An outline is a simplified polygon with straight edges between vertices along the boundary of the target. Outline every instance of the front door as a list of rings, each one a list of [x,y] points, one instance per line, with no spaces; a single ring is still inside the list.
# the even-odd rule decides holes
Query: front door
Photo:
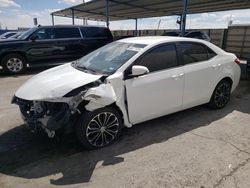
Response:
[[[171,113],[178,111],[182,108],[182,102],[184,82],[184,76],[182,67],[178,67],[178,63],[175,44],[164,44],[153,49],[147,52],[138,59],[133,65],[140,65],[144,66],[148,68],[150,72],[146,75],[141,76],[125,80],[126,92],[128,108],[129,118],[131,123],[133,124],[162,116]]]
[[[54,30],[53,28],[40,28],[42,29],[38,29],[32,36],[33,38],[35,35],[36,39],[34,41],[30,40],[28,45],[26,45],[26,49],[25,49],[27,56],[29,62],[34,63],[48,63],[52,62],[57,59],[59,55],[58,52],[62,50],[63,50],[63,48],[57,44],[55,37]]]

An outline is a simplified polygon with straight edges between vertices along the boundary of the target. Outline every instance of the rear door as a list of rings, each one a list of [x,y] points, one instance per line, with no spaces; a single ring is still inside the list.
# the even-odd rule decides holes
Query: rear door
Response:
[[[164,115],[177,111],[181,109],[182,103],[184,80],[183,73],[183,68],[178,66],[178,59],[175,44],[167,44],[156,47],[147,52],[133,64],[138,65],[146,66],[149,70],[151,72],[146,75],[141,76],[125,80],[126,92],[128,106],[128,110],[130,122],[134,124]]]
[[[208,102],[211,96],[211,92],[213,91],[216,84],[220,76],[221,72],[220,64],[219,62],[219,58],[216,58],[216,53],[214,52],[205,45],[201,43],[193,42],[179,42],[178,47],[183,65],[184,72],[185,76],[185,81],[183,101],[183,109],[184,109],[198,105]]]
[[[81,50],[82,38],[80,31],[78,27],[57,27],[59,28],[55,28],[55,36],[57,45],[61,47],[61,49],[62,50],[58,51],[58,55],[62,58],[61,60],[65,61],[69,61],[78,59],[83,56],[82,52],[78,49],[80,48]]]

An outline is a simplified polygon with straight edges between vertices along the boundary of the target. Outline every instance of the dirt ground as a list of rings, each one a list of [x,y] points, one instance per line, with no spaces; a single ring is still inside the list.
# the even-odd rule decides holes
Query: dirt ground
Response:
[[[110,188],[135,187],[197,187],[201,188],[214,187],[231,187],[250,188],[250,81],[242,81],[236,91],[227,107],[221,110],[211,110],[204,106],[197,107],[140,124],[130,129],[125,129],[118,142],[106,148],[93,151],[84,151],[72,135],[59,139],[49,139],[42,135],[38,135],[28,131],[23,124],[17,106],[10,104],[11,98],[17,88],[38,70],[19,76],[0,76],[0,83],[0,188],[14,187],[35,188],[46,187],[106,187]]]

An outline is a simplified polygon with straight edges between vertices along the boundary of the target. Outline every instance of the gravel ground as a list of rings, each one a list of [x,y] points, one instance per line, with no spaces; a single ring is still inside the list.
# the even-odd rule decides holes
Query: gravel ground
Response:
[[[201,188],[210,187],[231,187],[250,188],[250,81],[242,81],[236,91],[227,107],[221,110],[211,110],[204,106],[200,106],[140,124],[124,131],[118,142],[109,147],[94,151],[84,151],[72,135],[59,139],[49,139],[42,135],[38,135],[28,131],[23,124],[17,106],[10,104],[11,97],[19,86],[39,70],[35,70],[26,75],[16,76],[4,76],[0,77],[0,179],[0,188],[14,187],[35,188],[46,187],[107,187],[111,188],[124,187],[197,187]]]

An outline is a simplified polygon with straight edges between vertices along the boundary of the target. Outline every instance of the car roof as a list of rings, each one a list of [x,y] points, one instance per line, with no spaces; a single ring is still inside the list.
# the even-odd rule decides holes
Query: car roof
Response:
[[[179,42],[183,41],[194,42],[206,43],[202,40],[196,39],[183,37],[165,36],[147,36],[145,37],[135,37],[127,38],[119,40],[119,42],[134,43],[150,45],[161,43],[168,42]]]
[[[43,26],[41,25],[38,27],[51,27],[55,28],[68,27],[73,27],[71,28],[80,27],[86,27],[101,28],[108,28],[104,26],[92,25],[47,25]]]
[[[207,46],[217,53],[218,54],[224,54],[225,52],[225,51],[211,43],[207,41],[199,39],[183,37],[164,36],[163,36],[148,36],[144,37],[134,37],[118,40],[118,42],[130,43],[139,44],[144,44],[150,46],[152,46],[164,43],[171,42],[195,42],[203,44]]]

